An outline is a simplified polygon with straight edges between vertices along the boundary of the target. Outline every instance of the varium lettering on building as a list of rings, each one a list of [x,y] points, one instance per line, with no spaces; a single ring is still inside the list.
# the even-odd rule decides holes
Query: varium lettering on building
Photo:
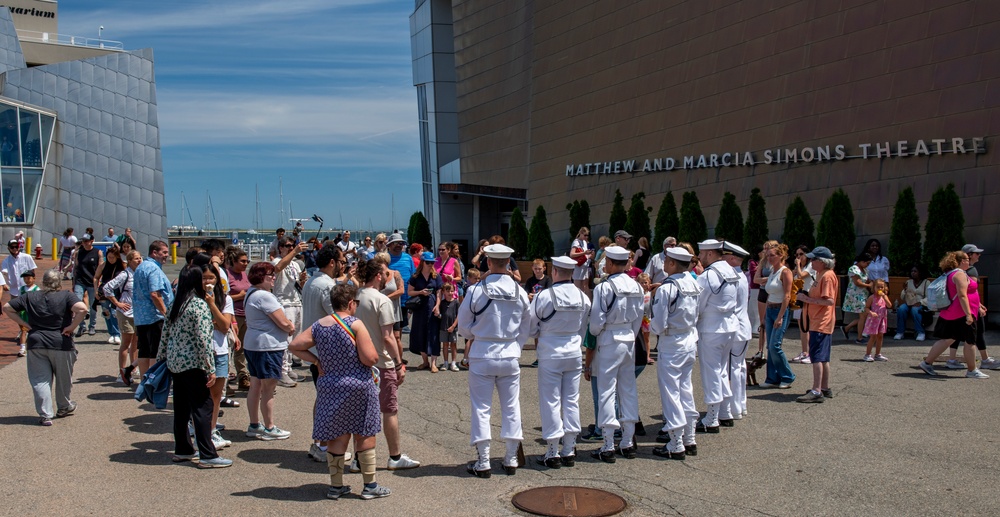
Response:
[[[568,164],[565,170],[566,176],[652,172],[728,167],[753,167],[759,165],[778,165],[820,163],[853,159],[873,159],[941,156],[972,153],[981,154],[986,152],[985,141],[981,136],[968,139],[953,137],[911,141],[906,140],[862,143],[850,148],[842,144],[826,144],[814,146],[766,149],[762,151],[740,151],[683,156],[679,158],[665,157]]]

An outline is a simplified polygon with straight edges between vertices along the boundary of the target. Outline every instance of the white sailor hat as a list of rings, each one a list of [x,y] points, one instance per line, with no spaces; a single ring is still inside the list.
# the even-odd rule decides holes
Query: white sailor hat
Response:
[[[708,239],[698,244],[699,250],[722,250],[724,242],[713,239]]]
[[[575,269],[577,265],[576,261],[566,256],[561,256],[557,257],[551,257],[551,261],[553,266],[558,268],[571,270]]]
[[[512,248],[501,244],[493,244],[483,248],[488,258],[501,259],[509,258],[514,251]]]
[[[743,248],[731,242],[725,241],[723,247],[724,251],[730,252],[735,255],[741,257],[748,257],[749,253]]]
[[[610,259],[615,260],[620,260],[624,261],[629,259],[630,253],[628,249],[618,246],[609,246],[605,248],[605,256]]]
[[[675,260],[679,262],[689,262],[693,259],[693,255],[689,254],[686,249],[677,247],[666,248],[665,252],[668,257]]]

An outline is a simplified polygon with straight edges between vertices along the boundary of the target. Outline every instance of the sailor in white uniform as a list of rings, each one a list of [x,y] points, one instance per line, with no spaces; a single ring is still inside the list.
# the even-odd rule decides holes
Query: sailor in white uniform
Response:
[[[712,239],[699,243],[699,257],[705,269],[697,281],[703,289],[699,296],[699,312],[698,323],[700,368],[704,398],[707,407],[706,416],[695,426],[698,432],[719,433],[719,414],[722,404],[732,396],[728,373],[731,344],[739,328],[739,319],[736,313],[737,305],[739,276],[723,258],[723,242]]]
[[[501,415],[501,438],[505,440],[506,448],[503,466],[506,473],[512,475],[522,465],[518,458],[522,436],[519,396],[520,370],[518,360],[528,336],[528,298],[526,293],[506,271],[513,250],[505,245],[493,244],[484,249],[488,258],[489,272],[480,282],[470,287],[458,311],[457,326],[458,334],[475,342],[466,353],[470,364],[468,377],[471,406],[471,445],[477,448],[478,459],[468,465],[468,471],[480,478],[490,478],[490,447],[491,433],[490,418],[494,387],[498,393]]]
[[[720,409],[720,425],[724,427],[732,427],[735,420],[742,419],[746,414],[746,386],[747,372],[745,359],[748,343],[752,336],[752,329],[748,312],[749,298],[749,283],[746,276],[741,267],[743,262],[749,255],[747,251],[738,245],[725,241],[723,250],[725,260],[739,276],[739,281],[737,285],[737,305],[736,314],[739,320],[739,328],[731,344],[729,359],[729,379],[732,393],[732,397]]]
[[[547,452],[537,462],[550,468],[575,465],[575,449],[576,439],[581,429],[579,409],[580,380],[582,375],[582,348],[592,304],[586,294],[573,284],[573,272],[577,262],[569,257],[552,257],[553,285],[535,295],[530,306],[530,327],[529,336],[537,339],[539,409],[542,423],[542,437],[547,443]]]
[[[697,328],[699,296],[702,290],[698,283],[688,272],[693,256],[683,248],[676,247],[665,250],[664,270],[668,276],[654,294],[652,305],[651,332],[658,336],[658,352],[657,371],[662,405],[665,422],[663,429],[669,437],[667,446],[654,448],[653,453],[666,458],[684,460],[687,454],[697,455],[695,428],[699,414],[696,408],[692,383],[692,372],[696,356],[698,340]],[[665,439],[661,434],[658,441]]]
[[[610,246],[605,249],[607,279],[595,287],[589,321],[590,331],[597,339],[597,351],[588,350],[585,361],[585,377],[589,382],[591,370],[597,375],[598,405],[598,424],[602,430],[604,442],[602,448],[592,453],[593,457],[609,463],[615,463],[614,433],[616,429],[623,429],[618,451],[628,459],[635,458],[637,449],[633,441],[636,423],[639,419],[638,410],[638,396],[635,375],[634,344],[641,325],[644,293],[637,282],[623,273],[627,265],[629,250],[618,246]],[[622,418],[615,418],[615,397],[619,400]]]

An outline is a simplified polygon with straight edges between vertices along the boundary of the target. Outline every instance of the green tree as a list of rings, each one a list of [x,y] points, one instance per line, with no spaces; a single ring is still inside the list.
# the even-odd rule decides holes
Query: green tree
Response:
[[[420,243],[427,249],[432,246],[432,238],[428,221],[421,211],[417,211],[412,214],[409,223],[407,231],[407,237],[410,243]]]
[[[592,230],[592,227],[590,221],[590,217],[591,213],[588,201],[584,199],[580,201],[579,206],[579,220],[582,227],[586,227]],[[575,233],[573,237],[575,239]]]
[[[939,188],[932,196],[928,208],[928,219],[925,225],[924,264],[934,273],[940,273],[938,264],[947,252],[960,250],[964,243],[964,216],[959,196],[956,192],[954,184],[949,183],[946,187]]]
[[[769,239],[768,221],[766,211],[766,204],[759,188],[753,188],[748,203],[748,212],[745,226],[743,236],[745,243],[744,248],[748,251],[752,253],[754,249],[761,246]]]
[[[817,244],[828,247],[834,254],[836,259],[835,271],[839,274],[844,274],[852,263],[856,255],[856,237],[853,210],[848,196],[842,189],[838,189],[830,197],[825,204],[818,227],[817,236]]]
[[[689,243],[698,251],[698,243],[707,239],[707,224],[704,216],[697,196],[694,191],[690,191],[683,194],[680,212],[680,228],[677,241]]]
[[[741,210],[737,204],[735,196],[729,192],[725,192],[720,209],[718,221],[715,228],[715,238],[728,240],[742,245],[744,232],[744,224]]]
[[[673,236],[676,238],[679,232],[679,222],[676,203],[672,192],[667,192],[660,204],[655,224],[655,242],[651,244],[653,252],[659,251],[662,247],[662,242],[668,237]]]
[[[511,215],[507,239],[506,240],[507,246],[515,250],[514,253],[515,258],[522,258],[526,255],[528,238],[527,227],[520,207],[515,207]]]
[[[911,265],[921,263],[921,236],[918,215],[913,191],[911,187],[907,187],[899,193],[894,209],[887,255],[890,262],[890,274],[900,276],[908,276]]]
[[[645,237],[648,241],[651,237],[650,222],[649,214],[653,208],[645,206],[644,201],[645,194],[642,191],[633,195],[631,199],[631,203],[627,214],[627,218],[624,229],[633,236],[632,247],[637,249],[639,237]]]
[[[782,242],[792,248],[800,245],[804,245],[812,249],[816,243],[814,232],[815,226],[807,208],[801,197],[797,196],[787,208],[785,218],[783,231],[781,237]]]
[[[569,222],[569,231],[571,240],[575,239],[578,232],[582,225],[580,221],[580,204],[579,200],[575,200],[565,206],[568,212]]]
[[[609,227],[608,232],[609,236],[613,236],[616,231],[624,229],[627,219],[627,214],[623,204],[623,196],[618,188],[616,189],[615,196],[609,218]]]
[[[539,205],[532,220],[528,234],[527,257],[529,260],[539,258],[547,260],[554,255],[554,244],[549,226],[548,226],[546,213],[542,205]]]

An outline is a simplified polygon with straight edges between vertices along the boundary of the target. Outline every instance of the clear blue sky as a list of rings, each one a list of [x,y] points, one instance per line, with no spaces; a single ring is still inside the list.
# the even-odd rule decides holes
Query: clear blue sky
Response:
[[[251,228],[253,222],[255,185],[259,185],[262,227],[274,228],[279,222],[279,176],[283,178],[286,219],[290,200],[294,217],[307,217],[317,212],[331,226],[354,227],[384,229],[391,227],[391,197],[395,194],[396,226],[405,226],[411,213],[422,208],[416,98],[411,72],[409,21],[413,1],[315,0],[124,1],[110,0],[99,2],[59,2],[59,32],[95,38],[103,24],[103,39],[121,41],[128,50],[150,47],[154,50],[157,100],[166,196],[168,225],[189,224],[188,214],[180,215],[182,190],[196,226],[205,225],[206,192],[210,192],[219,227]]]

